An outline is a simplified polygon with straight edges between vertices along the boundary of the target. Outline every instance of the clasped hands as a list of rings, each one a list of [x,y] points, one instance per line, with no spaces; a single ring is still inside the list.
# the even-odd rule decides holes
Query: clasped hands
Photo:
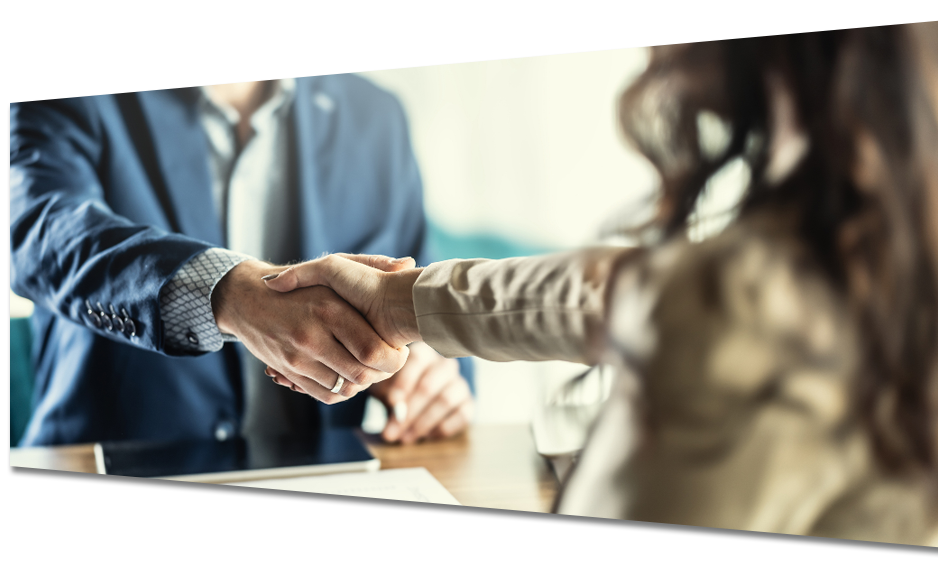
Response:
[[[383,256],[333,254],[290,267],[279,267],[251,259],[233,268],[212,291],[212,308],[220,331],[237,336],[250,352],[268,365],[267,373],[275,382],[328,404],[346,400],[366,389],[398,415],[391,417],[382,435],[388,441],[412,442],[425,437],[446,437],[460,432],[472,418],[473,398],[455,360],[444,358],[420,341],[412,297],[413,286],[421,271],[411,258],[394,259]],[[345,380],[338,394],[331,391],[340,376]]]

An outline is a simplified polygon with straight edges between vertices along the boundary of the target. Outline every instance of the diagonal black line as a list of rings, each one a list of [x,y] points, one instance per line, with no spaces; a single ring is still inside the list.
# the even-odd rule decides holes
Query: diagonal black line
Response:
[[[933,551],[922,547],[862,541],[728,529],[613,519],[466,506],[347,496],[226,485],[96,474],[11,466],[8,474],[16,478],[154,490],[233,497],[247,497],[259,499],[294,502],[304,502],[353,507],[487,519],[625,531],[653,534],[816,548],[849,549],[863,548],[866,553],[877,549]]]
[[[436,66],[447,64],[457,64],[537,57],[547,57],[559,55],[573,55],[581,53],[592,53],[600,51],[609,51],[621,49],[639,49],[643,47],[654,47],[672,45],[680,43],[700,43],[706,41],[731,41],[737,39],[748,39],[778,35],[792,35],[796,33],[816,33],[824,31],[841,31],[847,29],[854,29],[892,25],[902,25],[910,23],[920,23],[933,22],[938,20],[914,20],[897,22],[875,23],[864,25],[852,25],[837,27],[826,27],[818,29],[807,29],[796,31],[786,31],[778,33],[764,33],[757,35],[747,35],[739,37],[721,37],[710,39],[697,39],[675,43],[657,43],[646,45],[629,45],[622,47],[610,47],[603,49],[588,49],[584,51],[569,51],[561,53],[546,53],[495,58],[433,63],[358,70],[348,70],[341,72],[321,72],[317,74],[309,74],[297,76],[287,76],[272,78],[261,78],[261,80],[279,80],[283,78],[303,78],[315,76],[327,76],[333,74],[353,74],[361,72],[375,72],[390,70]],[[21,103],[29,101],[39,101],[72,97],[81,97],[138,92],[144,92],[148,90],[129,90],[125,92],[103,92],[99,94],[80,94],[76,96],[61,96],[49,98],[33,98],[22,100],[13,100],[9,103]],[[186,86],[172,86],[165,88],[149,88],[149,90],[167,90],[171,88],[190,88],[196,86],[212,86],[218,84],[223,85],[227,82],[211,82],[206,84],[193,84]],[[239,80],[228,84],[236,84],[246,80]]]

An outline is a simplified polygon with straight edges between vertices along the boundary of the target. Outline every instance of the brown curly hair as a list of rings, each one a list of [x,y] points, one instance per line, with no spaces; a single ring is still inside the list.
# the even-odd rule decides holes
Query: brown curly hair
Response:
[[[693,209],[709,178],[734,158],[744,158],[752,176],[739,210],[740,215],[764,209],[796,209],[798,235],[811,247],[833,282],[847,296],[861,328],[865,353],[855,404],[871,434],[879,460],[885,468],[938,467],[938,280],[938,213],[938,133],[935,67],[938,24],[920,24],[845,30],[655,47],[647,70],[621,96],[618,116],[627,138],[657,169],[661,177],[661,199],[655,224],[668,238],[685,232]],[[805,151],[787,174],[780,178],[771,168],[773,138],[780,134],[774,114],[772,83],[781,83],[791,99],[793,117],[807,142]],[[701,142],[701,114],[716,115],[727,127],[727,141],[715,151]]]

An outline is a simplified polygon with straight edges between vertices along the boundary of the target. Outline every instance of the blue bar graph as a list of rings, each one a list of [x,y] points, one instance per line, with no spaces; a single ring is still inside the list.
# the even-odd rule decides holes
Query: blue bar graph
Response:
[[[388,511],[368,511],[351,507],[345,507],[312,503],[300,503],[299,505],[306,517],[320,535],[324,536],[337,535],[346,535],[356,533],[370,533],[378,531],[389,531],[410,521],[421,521],[421,517],[408,517],[400,512]]]

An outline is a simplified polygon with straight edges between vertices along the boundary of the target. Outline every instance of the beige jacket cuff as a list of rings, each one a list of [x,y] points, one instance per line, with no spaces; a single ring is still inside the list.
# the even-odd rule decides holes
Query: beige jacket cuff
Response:
[[[602,347],[606,297],[608,280],[619,258],[631,250],[622,248],[602,247],[541,256],[492,260],[483,259],[451,260],[432,264],[421,273],[412,291],[419,332],[425,342],[446,357],[474,356],[493,361],[529,360],[561,360],[586,364],[596,364]]]

